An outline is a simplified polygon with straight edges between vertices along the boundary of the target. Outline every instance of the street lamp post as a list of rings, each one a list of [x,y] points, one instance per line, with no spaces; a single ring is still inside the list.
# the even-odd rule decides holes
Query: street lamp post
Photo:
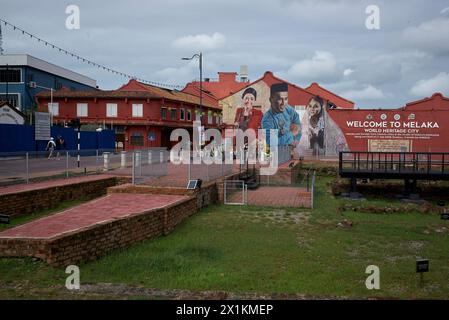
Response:
[[[35,82],[30,82],[29,84],[30,88],[39,88],[47,90],[51,91],[50,92],[50,103],[52,110],[52,112],[51,113],[49,109],[51,120],[50,122],[52,127],[53,123],[53,92],[56,90],[51,87],[46,87],[37,85]]]
[[[200,147],[199,145],[200,151],[200,158],[201,156],[201,138],[202,130],[201,132],[202,122],[202,92],[203,94],[202,85],[202,52],[199,53],[195,54],[190,58],[185,57],[181,59],[184,60],[193,60],[194,58],[198,58],[199,60],[199,66],[200,80],[199,78],[200,86],[200,94],[199,99],[200,97],[199,110],[199,133]],[[190,178],[190,165],[191,161],[189,161],[189,180]]]
[[[182,60],[194,60],[192,59],[197,58],[199,59],[199,63],[200,81],[200,107],[199,114],[200,124],[201,126],[201,122],[202,118],[201,119],[202,113],[202,52],[198,53],[200,54],[195,54],[190,58],[182,58]]]

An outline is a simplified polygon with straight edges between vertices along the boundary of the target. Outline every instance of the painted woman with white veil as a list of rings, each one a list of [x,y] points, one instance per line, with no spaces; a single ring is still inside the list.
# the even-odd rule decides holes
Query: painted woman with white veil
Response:
[[[337,155],[339,152],[347,149],[347,144],[343,132],[329,116],[327,112],[325,104],[322,98],[318,96],[314,96],[310,100],[308,104],[301,120],[301,138],[294,152],[300,156],[309,155],[311,154],[316,156],[331,155]]]

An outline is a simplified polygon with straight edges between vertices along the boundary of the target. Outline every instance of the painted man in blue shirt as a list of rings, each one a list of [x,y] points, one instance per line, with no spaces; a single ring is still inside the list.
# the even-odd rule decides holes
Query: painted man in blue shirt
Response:
[[[270,96],[271,108],[265,113],[262,119],[262,129],[277,129],[278,131],[278,146],[293,145],[299,141],[295,138],[300,134],[300,121],[299,116],[295,109],[288,104],[288,84],[284,83],[280,83],[271,85]],[[270,142],[269,130],[266,130],[266,139],[268,146]]]

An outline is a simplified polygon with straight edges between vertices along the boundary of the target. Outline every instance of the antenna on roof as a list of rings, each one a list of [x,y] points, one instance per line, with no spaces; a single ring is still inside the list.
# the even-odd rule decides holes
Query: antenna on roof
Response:
[[[0,24],[0,55],[3,55],[4,54],[3,45],[3,37],[1,23]]]

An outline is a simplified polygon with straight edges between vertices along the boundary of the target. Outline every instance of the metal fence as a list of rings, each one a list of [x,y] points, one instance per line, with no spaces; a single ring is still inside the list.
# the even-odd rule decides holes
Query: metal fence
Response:
[[[224,204],[229,205],[246,205],[248,201],[247,198],[247,186],[243,180],[224,180]]]
[[[449,153],[412,152],[341,152],[339,155],[339,172],[363,172],[380,173],[384,172],[389,174],[396,173],[444,174],[449,175]]]
[[[147,182],[150,178],[155,177],[168,176],[169,157],[169,152],[165,150],[159,149],[161,150],[140,150],[132,152],[132,184],[138,184]]]
[[[147,184],[156,186],[186,187],[189,180],[193,180],[200,179],[204,181],[211,181],[224,176],[232,174],[236,169],[238,173],[238,168],[232,164],[221,163],[217,164],[207,164],[203,163],[199,164],[194,164],[192,158],[190,164],[183,163],[179,164],[170,161],[170,151],[163,149],[150,149],[146,150],[140,150],[132,152],[132,167],[130,172],[133,178],[133,184]]]
[[[30,152],[0,152],[0,184],[7,184],[24,182],[28,183],[36,180],[54,178],[69,177],[74,175],[103,172],[120,168],[123,156],[115,150],[105,149],[99,149],[95,150],[62,150]],[[125,167],[127,161],[131,162],[125,157]]]
[[[254,169],[254,165],[247,165],[248,155],[243,153],[240,165],[236,164],[219,163],[207,164],[203,162],[199,164],[193,163],[193,158],[190,164],[177,164],[170,162],[170,152],[164,148],[152,148],[143,150],[127,151],[120,151],[113,149],[69,150],[40,151],[32,152],[0,152],[0,185],[29,182],[58,178],[66,178],[77,175],[111,172],[115,175],[132,176],[134,184],[147,184],[182,187],[187,186],[188,180],[199,179],[207,182],[238,172]],[[283,161],[290,159],[288,146],[279,150],[278,158]]]
[[[310,188],[311,192],[311,208],[314,209],[314,203],[315,193],[316,175],[316,171],[314,170],[313,172],[311,184]],[[309,184],[307,184],[307,190],[309,190]]]

